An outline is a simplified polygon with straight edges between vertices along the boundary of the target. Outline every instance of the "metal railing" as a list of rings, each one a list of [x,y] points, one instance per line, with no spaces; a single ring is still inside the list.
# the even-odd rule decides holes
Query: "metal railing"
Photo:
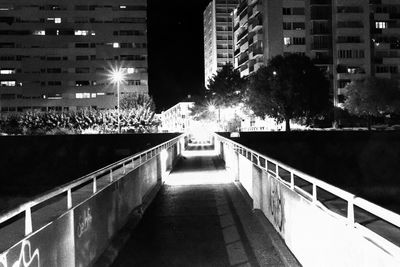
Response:
[[[327,183],[312,176],[297,170],[281,162],[261,154],[232,140],[216,134],[216,140],[220,141],[252,162],[252,163],[265,171],[281,183],[312,203],[350,227],[355,228],[363,232],[364,235],[373,240],[380,241],[379,243],[387,248],[390,248],[398,250],[400,246],[400,215],[370,202],[344,190]]]
[[[128,164],[132,164],[134,170],[156,156],[163,150],[175,145],[183,136],[183,134],[154,147],[125,158],[91,173],[38,196],[32,200],[22,204],[16,208],[15,208],[0,215],[0,225],[5,224],[20,214],[25,213],[25,236],[27,236],[33,232],[32,221],[32,208],[57,197],[63,194],[67,194],[67,199],[66,203],[67,211],[73,207],[73,202],[72,194],[73,190],[92,182],[92,195],[89,196],[81,201],[80,204],[98,192],[97,180],[104,177],[105,175],[109,175],[109,182],[106,187],[110,186],[114,182],[118,180],[114,176],[115,172],[122,170],[122,174],[126,174]],[[137,165],[134,164],[138,161]]]

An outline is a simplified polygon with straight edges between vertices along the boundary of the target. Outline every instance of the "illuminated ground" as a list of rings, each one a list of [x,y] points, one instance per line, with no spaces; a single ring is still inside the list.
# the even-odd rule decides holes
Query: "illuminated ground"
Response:
[[[229,182],[223,163],[212,151],[206,150],[198,151],[196,147],[189,147],[190,151],[186,151],[183,158],[176,166],[159,194],[144,215],[143,219],[134,230],[129,240],[119,254],[113,266],[283,266],[282,261],[272,244],[269,237],[244,201],[234,184]]]

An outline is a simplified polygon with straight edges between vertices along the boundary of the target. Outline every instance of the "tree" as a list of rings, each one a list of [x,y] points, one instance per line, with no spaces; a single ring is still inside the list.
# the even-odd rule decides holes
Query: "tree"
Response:
[[[371,130],[371,121],[373,117],[380,117],[392,113],[400,113],[400,91],[397,80],[384,78],[368,77],[362,80],[354,80],[346,86],[346,90],[344,108],[351,114],[358,116],[367,118],[368,122],[368,129]]]
[[[247,82],[245,78],[240,78],[240,72],[234,69],[232,65],[228,63],[225,65],[214,75],[209,79],[209,83],[208,90],[206,96],[207,99],[215,104],[215,106],[222,107],[229,107],[237,105],[243,101],[243,93],[245,90]]]
[[[254,74],[250,76],[250,81],[247,93],[247,104],[253,111],[255,115],[263,118],[268,115],[280,122],[286,121],[286,131],[290,131],[290,120],[295,119],[307,124],[319,117],[331,107],[329,95],[329,82],[324,73],[315,66],[308,57],[295,54],[284,56],[278,55],[269,61],[267,66],[262,67]]]
[[[121,123],[122,127],[128,130],[136,132],[147,132],[155,128],[155,127],[161,123],[155,118],[155,105],[151,97],[146,94],[129,93],[125,93],[121,99],[120,103],[121,113]]]

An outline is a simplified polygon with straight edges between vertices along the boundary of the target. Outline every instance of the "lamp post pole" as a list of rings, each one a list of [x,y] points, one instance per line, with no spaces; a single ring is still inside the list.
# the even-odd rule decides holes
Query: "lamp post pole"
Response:
[[[117,81],[117,110],[118,122],[117,120],[118,126],[118,132],[120,135],[121,131],[120,116],[120,81]]]

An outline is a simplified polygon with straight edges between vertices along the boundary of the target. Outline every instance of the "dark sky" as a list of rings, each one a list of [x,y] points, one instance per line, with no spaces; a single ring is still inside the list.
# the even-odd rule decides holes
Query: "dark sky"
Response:
[[[188,94],[195,95],[202,91],[204,87],[203,32],[203,12],[210,0],[148,0],[148,42],[149,76],[149,91],[157,105],[157,112],[168,108],[185,98]]]

